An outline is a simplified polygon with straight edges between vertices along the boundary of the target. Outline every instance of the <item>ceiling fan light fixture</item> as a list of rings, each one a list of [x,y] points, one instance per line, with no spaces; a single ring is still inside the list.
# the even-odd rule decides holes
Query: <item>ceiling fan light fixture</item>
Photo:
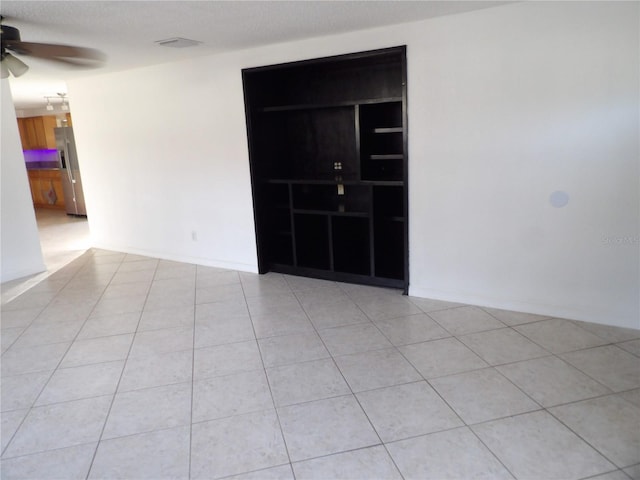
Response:
[[[2,78],[7,78],[10,72],[14,77],[19,77],[28,71],[29,67],[23,62],[19,59],[12,55],[8,52],[4,52],[2,60]],[[7,72],[5,77],[5,68]]]
[[[54,106],[50,103],[50,99],[47,97],[45,97],[47,101],[46,110],[48,111],[52,111],[54,110]]]

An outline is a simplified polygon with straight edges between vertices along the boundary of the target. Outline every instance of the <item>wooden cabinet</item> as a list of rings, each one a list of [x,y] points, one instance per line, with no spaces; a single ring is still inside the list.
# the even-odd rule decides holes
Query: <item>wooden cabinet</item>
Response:
[[[35,207],[42,208],[65,209],[64,196],[60,170],[56,169],[32,169],[28,171],[29,182],[33,201]]]
[[[23,150],[52,149],[56,148],[55,132],[54,131],[57,125],[55,116],[41,116],[39,117],[32,117],[18,118],[18,124]]]
[[[407,289],[408,277],[406,55],[404,46],[382,50],[243,70],[259,266],[260,272],[272,271]]]

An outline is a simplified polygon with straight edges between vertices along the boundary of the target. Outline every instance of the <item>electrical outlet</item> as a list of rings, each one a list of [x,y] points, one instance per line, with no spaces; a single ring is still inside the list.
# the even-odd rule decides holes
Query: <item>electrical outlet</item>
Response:
[[[197,241],[198,239],[197,233],[195,230],[191,232],[192,241]]]

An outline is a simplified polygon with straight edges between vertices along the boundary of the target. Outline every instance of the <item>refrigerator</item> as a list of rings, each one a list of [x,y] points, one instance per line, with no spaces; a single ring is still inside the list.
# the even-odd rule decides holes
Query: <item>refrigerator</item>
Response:
[[[77,155],[72,127],[61,127],[54,129],[55,133],[58,158],[59,167],[61,174],[64,198],[66,211],[68,215],[86,216],[86,210],[84,197],[82,189],[82,184]]]

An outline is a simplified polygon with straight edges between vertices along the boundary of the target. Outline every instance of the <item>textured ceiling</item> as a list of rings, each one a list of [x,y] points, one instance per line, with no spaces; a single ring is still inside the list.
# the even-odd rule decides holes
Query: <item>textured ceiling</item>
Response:
[[[401,23],[495,6],[509,2],[491,1],[319,1],[308,0],[288,1],[27,1],[2,0],[0,11],[5,17],[4,23],[21,29],[22,41],[69,44],[100,49],[109,57],[100,72],[115,71],[261,45],[334,34],[386,25]],[[75,76],[95,74],[95,70],[73,70],[45,61],[23,56],[22,60],[30,66],[30,72],[17,79],[10,79],[16,109],[39,107],[45,103],[44,96],[67,90],[64,81]],[[202,42],[200,46],[183,49],[172,49],[160,47],[153,42],[171,37],[184,37]]]

